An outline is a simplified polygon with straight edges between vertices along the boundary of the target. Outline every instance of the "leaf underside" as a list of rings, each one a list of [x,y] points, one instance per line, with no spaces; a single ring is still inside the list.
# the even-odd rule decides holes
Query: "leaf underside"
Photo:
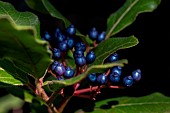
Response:
[[[0,59],[3,61],[5,59],[9,60],[15,66],[20,69],[25,73],[27,73],[32,76],[36,78],[39,78],[43,76],[45,72],[51,61],[51,54],[48,50],[48,44],[47,42],[40,39],[39,28],[39,22],[37,16],[31,13],[27,12],[20,12],[16,11],[12,5],[8,3],[2,2],[0,2],[0,26],[1,24],[0,31],[0,49],[1,47],[0,54]]]

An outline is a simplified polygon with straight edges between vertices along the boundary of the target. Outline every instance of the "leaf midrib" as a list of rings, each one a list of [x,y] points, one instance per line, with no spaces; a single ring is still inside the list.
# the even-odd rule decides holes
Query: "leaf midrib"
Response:
[[[120,107],[133,106],[147,105],[151,105],[156,104],[154,105],[159,104],[170,104],[170,102],[144,102],[140,103],[129,103],[116,105],[113,105],[112,108]]]
[[[112,32],[117,26],[123,18],[124,16],[125,18],[125,16],[131,9],[139,0],[136,0],[133,2],[132,3],[125,11],[117,20],[114,25],[113,25],[109,31],[106,36],[106,39],[109,38]]]
[[[22,42],[15,38],[12,38],[16,41],[14,42],[17,42],[24,51],[25,54],[29,60],[28,59],[29,63],[30,61],[31,67],[34,67],[32,68],[35,75],[37,75],[36,70],[36,68],[33,62],[32,58],[29,54],[29,53],[26,48]]]
[[[116,50],[116,49],[122,47],[120,46],[124,47],[123,46],[131,43],[135,43],[130,41],[126,43],[125,43],[115,47],[115,48],[108,51],[100,55],[96,58],[96,62],[97,61],[99,60],[99,62],[101,58],[109,53],[111,53],[111,51]]]

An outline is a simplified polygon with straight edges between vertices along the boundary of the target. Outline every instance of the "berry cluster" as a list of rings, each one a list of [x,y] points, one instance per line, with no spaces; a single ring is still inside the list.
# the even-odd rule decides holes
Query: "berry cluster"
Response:
[[[124,80],[123,81],[124,86],[131,87],[134,82],[138,82],[141,78],[141,70],[139,69],[134,70],[131,74],[132,75],[124,76],[122,74],[122,67],[119,66],[115,66],[111,68],[107,71],[109,72],[103,73],[92,73],[88,75],[87,79],[91,85],[113,85],[120,82],[120,80]],[[118,60],[118,54],[116,53],[111,54],[107,59],[107,62],[111,62],[110,63],[115,61]]]
[[[87,48],[85,43],[76,37],[76,30],[73,24],[69,24],[71,25],[69,26],[63,31],[62,32],[60,28],[56,28],[56,29],[53,35],[46,31],[43,36],[42,39],[43,39],[49,42],[50,46],[50,48],[49,48],[52,52],[52,59],[54,60],[52,64],[50,66],[50,72],[55,76],[57,80],[62,80],[67,79],[80,74],[87,68],[87,65],[92,63],[95,61],[96,57],[95,53],[91,50],[87,50],[86,48]],[[66,57],[68,51],[71,51],[73,55],[73,57],[77,68],[76,72],[73,68],[66,65],[66,61],[65,57]],[[100,38],[100,43],[104,38],[102,39]],[[90,35],[92,33],[91,31]]]
[[[58,28],[57,27],[53,35],[49,34],[50,33],[46,31],[42,38],[50,43],[50,48],[49,48],[52,52],[52,57],[53,61],[49,68],[49,72],[57,79],[55,80],[60,80],[69,79],[75,76],[77,76],[85,71],[86,71],[88,64],[90,64],[94,62],[96,58],[96,56],[93,50],[88,48],[87,46],[83,41],[76,37],[76,30],[73,24],[70,24],[64,31],[60,31],[62,30]],[[130,87],[135,82],[139,81],[141,78],[141,70],[139,69],[134,70],[129,76],[122,76],[122,67],[118,66],[117,66],[110,68],[107,72],[103,73],[93,73],[89,74],[85,80],[87,80],[90,86],[97,86],[99,87],[103,85],[108,86],[114,85],[115,83],[119,83],[122,79],[124,86]],[[93,48],[94,47],[101,42],[105,40],[106,33],[103,31],[99,33],[94,26],[89,32],[88,34],[89,38],[94,42]],[[77,69],[73,69],[73,67],[67,66],[66,56],[69,50],[70,51],[72,52],[72,56],[74,60]],[[116,53],[111,54],[106,60],[107,63],[111,63],[117,61],[119,58],[118,53],[114,52]],[[76,84],[73,89],[76,90]]]

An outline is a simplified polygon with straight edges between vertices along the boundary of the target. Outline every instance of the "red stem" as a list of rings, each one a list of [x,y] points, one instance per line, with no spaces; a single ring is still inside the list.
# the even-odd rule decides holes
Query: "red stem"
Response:
[[[76,90],[73,95],[78,95],[84,93],[98,90],[98,88],[102,89],[100,88],[107,88],[105,87],[112,88],[123,88],[120,86],[109,86],[101,85],[100,87],[96,86],[92,87],[93,88],[88,88],[84,89]]]

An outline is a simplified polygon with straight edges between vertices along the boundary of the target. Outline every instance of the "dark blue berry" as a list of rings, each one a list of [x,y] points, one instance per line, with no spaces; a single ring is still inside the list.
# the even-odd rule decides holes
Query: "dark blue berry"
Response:
[[[66,78],[70,78],[74,76],[75,71],[69,67],[66,67],[65,70],[65,72],[63,76]]]
[[[122,67],[118,66],[116,66],[112,68],[110,73],[117,75],[119,75],[120,76],[122,72]]]
[[[54,72],[56,67],[57,66],[59,62],[57,61],[55,61],[51,64],[51,68],[50,66],[52,72]]]
[[[76,59],[75,57],[75,62],[77,66],[84,66],[86,63],[86,58],[84,57],[77,57]]]
[[[88,34],[90,39],[95,40],[97,39],[98,33],[98,32],[94,26],[89,32],[89,34]]]
[[[99,85],[103,85],[107,83],[107,75],[106,77],[104,73],[103,73],[99,75],[98,74],[97,81],[99,84]]]
[[[136,82],[139,81],[141,78],[141,70],[139,69],[137,69],[132,72],[132,76],[135,82],[136,80]]]
[[[96,38],[97,43],[99,43],[103,41],[104,39],[105,41],[106,32],[104,31],[99,34],[98,35],[97,40]]]
[[[96,73],[92,73],[87,76],[87,80],[91,83],[95,83],[97,79],[97,77]]]
[[[61,51],[62,52],[66,52],[68,49],[67,44],[67,40],[64,41],[59,43],[58,47]]]
[[[56,67],[55,68],[55,73],[60,76],[64,74],[65,72],[65,68],[62,63],[58,63]]]
[[[73,54],[74,58],[77,58],[84,57],[84,52],[80,50],[76,50],[78,51],[74,51]]]
[[[75,45],[75,49],[76,51],[80,50],[84,52],[86,49],[86,45],[82,42],[77,42]]]
[[[118,83],[120,79],[120,76],[119,75],[114,73],[115,74],[111,73],[109,75],[109,80],[114,83]]]
[[[67,47],[70,49],[72,49],[75,43],[74,39],[70,37],[67,39]]]
[[[76,30],[73,24],[72,24],[69,26],[68,27],[66,30],[66,32],[70,35],[74,35],[76,32]]]
[[[57,75],[56,80],[64,80],[64,77],[62,76],[58,76]]]
[[[51,35],[46,31],[43,38],[44,39],[47,41],[51,41],[52,39]]]
[[[123,82],[125,86],[129,87],[133,85],[133,80],[132,76],[128,75],[130,76],[127,76],[123,78]]]
[[[57,59],[61,57],[61,53],[60,49],[56,48],[54,48],[52,57],[53,59]]]
[[[118,60],[118,54],[116,53],[111,54],[108,58],[108,62],[110,62],[110,63],[115,61]]]
[[[86,62],[89,64],[94,62],[96,58],[96,56],[94,52],[93,51],[89,51],[86,56]]]
[[[62,41],[66,40],[66,36],[64,34],[60,33],[58,33],[58,34],[55,38],[55,42],[57,43],[64,42]]]
[[[56,37],[60,36],[58,35],[61,34],[61,30],[58,28],[56,28],[54,35]]]

